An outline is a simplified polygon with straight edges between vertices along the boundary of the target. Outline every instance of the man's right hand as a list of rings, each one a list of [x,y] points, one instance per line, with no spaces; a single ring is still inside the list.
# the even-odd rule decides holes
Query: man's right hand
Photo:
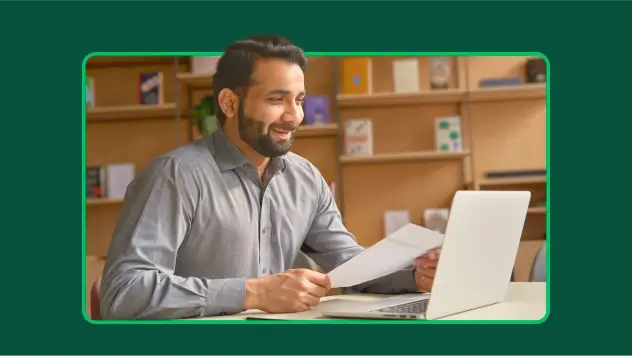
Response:
[[[327,294],[331,287],[330,281],[327,275],[308,269],[293,269],[284,272],[255,279],[247,279],[246,284],[245,309],[258,309],[270,313],[278,313],[299,312],[309,310],[310,306],[315,306],[319,304],[321,298]]]

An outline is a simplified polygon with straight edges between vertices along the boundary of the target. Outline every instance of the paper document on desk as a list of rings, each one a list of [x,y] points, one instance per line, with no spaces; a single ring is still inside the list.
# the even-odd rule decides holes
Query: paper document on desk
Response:
[[[444,236],[438,232],[410,223],[403,227],[387,237],[328,273],[333,288],[353,286],[388,275],[413,264],[415,259],[429,251],[442,245]]]

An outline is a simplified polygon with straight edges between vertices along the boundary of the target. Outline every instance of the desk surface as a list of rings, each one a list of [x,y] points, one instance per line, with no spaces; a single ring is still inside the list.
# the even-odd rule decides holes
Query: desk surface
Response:
[[[544,317],[546,313],[546,283],[534,282],[523,282],[519,283],[511,283],[505,301],[501,303],[469,311],[443,318],[443,320],[538,320]],[[344,303],[362,301],[366,302],[388,297],[388,295],[359,294],[330,296],[322,298],[320,305],[307,312],[276,314],[268,314],[259,310],[249,310],[236,315],[215,317],[198,318],[202,320],[206,319],[217,320],[244,319],[248,317],[291,320],[320,319],[331,319],[322,315],[320,311],[324,308],[334,305],[338,306]]]

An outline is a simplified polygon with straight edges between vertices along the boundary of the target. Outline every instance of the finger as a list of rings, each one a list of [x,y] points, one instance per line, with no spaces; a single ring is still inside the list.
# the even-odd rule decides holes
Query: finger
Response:
[[[320,302],[320,298],[314,296],[308,293],[304,292],[305,293],[301,293],[300,301],[304,304],[308,306],[317,306]]]
[[[328,290],[328,289],[312,282],[309,279],[305,278],[300,282],[299,289],[301,291],[306,292],[318,298],[323,297],[327,294]]]
[[[322,287],[326,289],[327,290],[329,290],[331,286],[331,283],[328,276],[327,275],[316,271],[306,269],[304,270],[304,274],[309,280],[309,281]]]
[[[433,278],[435,277],[436,272],[436,268],[417,268],[417,272],[426,277]]]
[[[427,257],[420,257],[415,260],[415,265],[418,267],[436,267],[438,263],[438,260],[434,259],[431,259]]]
[[[431,292],[432,288],[433,280],[433,278],[428,277],[419,273],[418,272],[415,276],[417,286],[420,291],[425,292]]]

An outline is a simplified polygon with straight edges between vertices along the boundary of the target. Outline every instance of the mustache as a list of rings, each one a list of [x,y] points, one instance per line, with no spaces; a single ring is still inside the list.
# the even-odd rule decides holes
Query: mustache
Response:
[[[298,124],[288,123],[284,123],[280,124],[271,124],[269,127],[269,129],[273,129],[288,130],[297,130],[299,126]]]

